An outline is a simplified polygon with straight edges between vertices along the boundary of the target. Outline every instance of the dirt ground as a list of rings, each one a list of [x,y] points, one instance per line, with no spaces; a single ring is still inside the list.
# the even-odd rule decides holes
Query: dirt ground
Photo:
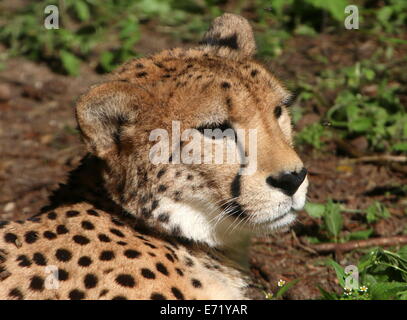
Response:
[[[38,64],[19,58],[8,60],[5,70],[0,73],[0,220],[17,220],[31,216],[47,203],[47,196],[64,181],[68,172],[74,168],[85,153],[77,134],[73,111],[74,102],[78,95],[92,84],[104,80],[102,76],[84,66],[79,77],[74,78],[52,73],[45,65]],[[344,204],[347,208],[356,209],[365,208],[374,200],[380,200],[389,207],[392,217],[377,223],[374,227],[374,235],[379,236],[401,235],[407,224],[407,217],[403,211],[406,205],[405,194],[391,193],[395,186],[405,185],[407,181],[406,173],[385,165],[360,163],[350,164],[342,163],[349,155],[333,142],[329,142],[327,150],[321,153],[305,147],[298,149],[309,171],[310,186],[309,201],[322,203],[331,198]],[[278,279],[289,281],[296,279],[302,280],[288,292],[287,299],[312,299],[320,296],[317,286],[330,290],[340,290],[333,271],[322,264],[328,256],[314,253],[307,249],[305,237],[314,234],[319,221],[311,218],[304,212],[300,212],[298,224],[291,231],[264,238],[254,238],[251,250],[251,269],[255,282],[253,297],[264,298],[262,291],[276,292]],[[369,57],[378,46],[375,42],[361,37],[348,42],[345,38],[325,35],[313,40],[298,38],[293,39],[284,55],[276,61],[270,61],[271,68],[286,82],[300,76],[311,83],[324,66],[311,58],[317,54],[325,55],[333,64],[344,66],[353,64],[359,59]],[[178,45],[165,37],[154,35],[146,29],[137,47],[138,52],[145,54]],[[361,218],[356,214],[345,213],[345,231],[355,231],[361,227],[359,222]],[[307,107],[307,113],[297,126],[301,127],[320,118],[315,108]],[[350,264],[361,255],[357,251],[334,258],[343,265]],[[364,141],[350,141],[355,148],[363,148]]]

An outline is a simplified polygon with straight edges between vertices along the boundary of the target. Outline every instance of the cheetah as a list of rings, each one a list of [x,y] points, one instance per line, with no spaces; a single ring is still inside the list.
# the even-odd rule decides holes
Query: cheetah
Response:
[[[102,83],[96,84],[77,100],[75,113],[81,137],[89,152],[69,177],[50,197],[49,204],[38,214],[24,221],[4,221],[0,223],[0,299],[248,299],[248,248],[251,235],[267,234],[294,224],[296,212],[304,206],[308,184],[306,169],[293,147],[292,128],[288,107],[293,96],[264,66],[255,60],[256,45],[249,21],[237,15],[226,13],[214,20],[198,46],[187,49],[177,48],[127,62]],[[182,130],[195,127],[205,149],[217,139],[205,136],[205,128],[256,129],[257,135],[256,171],[251,174],[239,174],[248,163],[182,163],[171,153],[167,163],[152,163],[149,153],[155,142],[149,138],[152,131],[160,127],[175,136],[171,129],[173,120],[179,121]],[[248,151],[241,147],[242,155]]]

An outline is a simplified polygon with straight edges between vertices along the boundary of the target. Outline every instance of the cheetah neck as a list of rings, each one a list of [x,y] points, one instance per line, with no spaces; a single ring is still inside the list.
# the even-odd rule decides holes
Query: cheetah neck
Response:
[[[162,226],[169,234],[185,238],[198,243],[203,243],[212,248],[219,249],[229,258],[240,266],[245,268],[248,267],[248,250],[251,236],[251,232],[242,228],[237,229],[238,225],[238,221],[230,218],[220,219],[221,213],[221,209],[211,208],[201,202],[194,201],[181,203],[176,202],[169,198],[165,198],[160,200],[161,209],[170,213],[171,218],[170,221]]]

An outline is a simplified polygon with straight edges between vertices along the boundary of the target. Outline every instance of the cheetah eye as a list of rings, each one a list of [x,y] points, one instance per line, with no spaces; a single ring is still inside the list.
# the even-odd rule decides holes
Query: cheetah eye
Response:
[[[202,125],[194,129],[198,130],[202,135],[203,135],[208,138],[217,139],[222,139],[227,136],[230,136],[232,132],[235,137],[235,131],[232,126],[230,122],[226,120],[227,121],[221,122],[223,123],[217,124],[215,123]],[[230,130],[227,129],[232,129]]]
[[[281,106],[277,106],[274,110],[274,115],[276,119],[279,119],[281,117],[282,113],[282,111],[283,111]]]

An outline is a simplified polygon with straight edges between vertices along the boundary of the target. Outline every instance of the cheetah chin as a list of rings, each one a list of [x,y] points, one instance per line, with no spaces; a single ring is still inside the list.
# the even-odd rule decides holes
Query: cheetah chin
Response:
[[[247,254],[251,236],[286,228],[295,222],[295,212],[304,206],[308,184],[307,171],[294,149],[289,107],[293,97],[273,74],[253,58],[257,49],[249,21],[237,15],[225,14],[215,19],[201,42],[196,48],[166,50],[154,55],[129,61],[112,74],[108,80],[93,86],[78,99],[75,110],[79,131],[89,153],[65,183],[51,195],[49,203],[39,214],[25,221],[0,221],[0,299],[248,299],[249,274]],[[180,161],[181,156],[199,149],[203,153],[224,142],[236,147],[242,158],[250,154],[246,162],[217,162],[212,154],[203,162]],[[180,152],[167,154],[163,140],[174,141],[173,122],[179,123],[179,132],[191,132],[177,145]],[[218,138],[208,135],[207,130],[229,130],[232,136]],[[254,133],[256,140],[232,138],[239,131]],[[158,139],[152,138],[152,133],[158,133]]]

